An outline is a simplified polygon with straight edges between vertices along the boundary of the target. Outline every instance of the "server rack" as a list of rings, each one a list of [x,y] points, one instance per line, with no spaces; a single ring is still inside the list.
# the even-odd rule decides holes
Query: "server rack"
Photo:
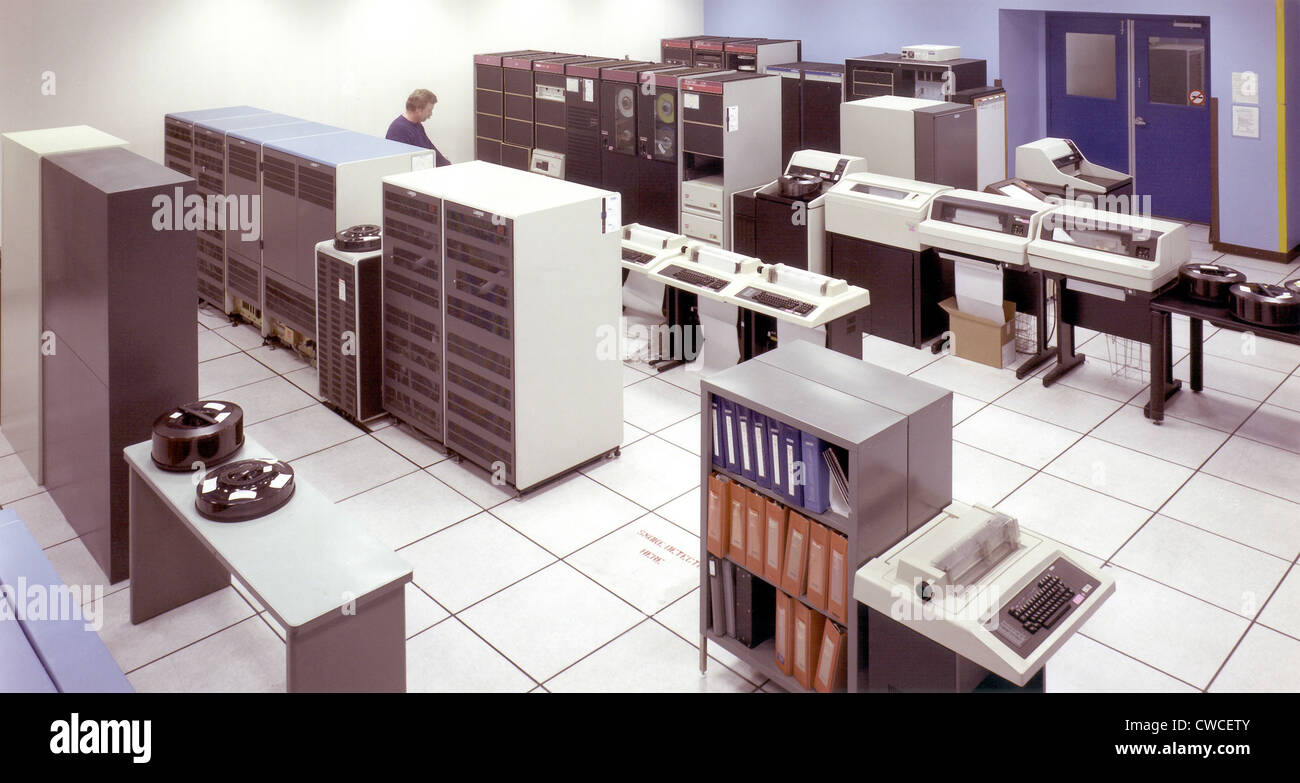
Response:
[[[944,61],[921,61],[903,58],[900,54],[883,53],[847,59],[845,63],[844,102],[886,95],[944,101],[951,92],[981,86],[986,83],[986,61],[981,59],[961,58]],[[944,88],[949,81],[952,86]]]
[[[711,67],[717,69],[727,69],[726,62],[726,47],[728,43],[741,42],[752,42],[759,39],[747,37],[709,37],[692,40],[692,46],[693,56],[692,65],[698,67]]]
[[[369,251],[353,252],[338,248],[334,240],[327,240],[316,245],[316,281],[318,353],[317,367],[320,397],[357,421],[365,421],[383,415],[382,394],[382,250],[378,247]]]
[[[663,62],[676,65],[693,66],[694,62],[693,46],[696,41],[720,39],[722,36],[698,35],[694,36],[661,39],[661,54],[660,58]]]
[[[504,83],[504,125],[500,164],[527,171],[532,150],[535,146],[534,105],[536,99],[533,66],[536,61],[554,59],[571,55],[548,53],[530,53],[526,54],[501,57]]]
[[[502,59],[508,56],[525,56],[539,53],[538,50],[515,50],[517,51],[480,54],[474,55],[475,87],[475,158],[495,163],[500,163],[504,134],[504,85]]]
[[[290,124],[230,131],[226,137],[226,167],[225,186],[227,195],[246,198],[257,197],[259,228],[265,225],[261,211],[263,192],[263,146],[271,142],[344,132],[341,128],[313,122],[299,122]],[[262,231],[250,238],[240,227],[228,226],[225,235],[225,268],[226,290],[225,312],[242,318],[258,327],[262,325]]]
[[[609,66],[602,68],[600,85],[601,185],[605,189],[618,191],[622,197],[623,224],[642,222],[642,206],[648,199],[642,197],[641,169],[643,168],[641,154],[649,155],[650,133],[640,133],[643,113],[655,110],[652,101],[642,101],[639,96],[646,95],[652,97],[655,90],[654,78],[656,74],[688,70],[680,66],[661,63]],[[668,218],[672,218],[672,210],[666,210]]]
[[[433,244],[435,214],[441,215],[440,243],[431,250],[389,234],[385,238],[386,275],[400,248],[419,248],[419,260],[402,271],[420,270],[416,280],[427,294],[437,290],[442,340],[423,338],[415,342],[441,353],[441,400],[406,383],[390,394],[389,380],[408,378],[407,370],[426,378],[431,369],[408,353],[385,353],[385,400],[407,398],[410,402],[443,413],[442,442],[450,449],[523,491],[617,448],[621,438],[622,398],[618,364],[596,351],[601,328],[616,328],[619,314],[619,220],[615,194],[555,179],[476,162],[385,178],[385,222],[417,228],[420,244]],[[395,296],[385,280],[385,343],[392,325],[411,313],[412,296]],[[391,412],[405,420],[414,405]],[[437,318],[425,302],[417,310]],[[441,260],[440,275],[432,259]]]
[[[601,61],[607,58],[574,55],[559,58],[538,60],[533,63],[535,89],[534,94],[535,148],[562,155],[567,151],[567,78],[564,70],[568,63]]]
[[[164,116],[164,165],[187,176],[192,176],[194,172],[194,124],[199,121],[270,113],[266,110],[244,105],[170,113]]]
[[[186,229],[154,230],[155,198],[194,194],[194,180],[124,149],[112,148],[45,157],[42,161],[42,203],[44,328],[58,335],[58,350],[41,359],[45,421],[44,480],[51,497],[109,579],[114,583],[129,577],[128,472],[121,450],[146,436],[159,412],[197,399],[197,342],[192,301],[174,293],[196,287],[195,231]]]
[[[769,66],[767,72],[782,76],[782,159],[787,162],[796,150],[808,149],[835,152],[840,152],[840,109],[845,69],[842,64],[811,62],[792,62]]]
[[[223,199],[218,198],[226,195],[226,134],[232,130],[286,125],[303,121],[298,118],[276,113],[265,113],[248,116],[196,121],[194,127],[194,173],[197,195],[204,199],[206,219],[198,234],[198,297],[212,306],[225,311],[227,299],[225,267],[225,232],[221,228]]]
[[[381,213],[381,177],[433,165],[431,151],[359,133],[345,132],[272,142],[263,147],[263,332],[308,355],[314,354],[316,313],[315,288],[315,244],[352,225],[380,223]]]
[[[774,39],[760,38],[748,40],[729,41],[724,44],[724,66],[729,69],[745,72],[766,73],[769,66],[773,64],[801,60],[801,41],[792,39]]]
[[[635,65],[647,63],[611,59],[566,64],[565,73],[574,89],[566,89],[566,137],[564,179],[593,187],[601,187],[600,89],[600,69],[617,65]]]

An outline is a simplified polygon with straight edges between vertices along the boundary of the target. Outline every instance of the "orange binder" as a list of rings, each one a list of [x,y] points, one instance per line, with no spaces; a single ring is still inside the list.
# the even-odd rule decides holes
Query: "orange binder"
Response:
[[[813,682],[813,687],[816,691],[826,693],[832,692],[843,686],[846,675],[845,632],[837,627],[834,623],[826,622],[817,657],[816,673]]]
[[[734,562],[743,566],[746,562],[745,541],[746,515],[749,491],[738,483],[732,482],[729,487],[728,544],[727,557]]]
[[[775,627],[775,660],[778,667],[782,672],[788,675],[793,674],[792,636],[793,614],[793,601],[787,594],[777,589],[776,594]]]
[[[832,531],[829,537],[830,551],[828,566],[827,593],[827,611],[831,618],[841,623],[847,623],[848,595],[848,588],[852,574],[850,570],[847,538]]]
[[[820,611],[827,611],[827,568],[829,561],[829,536],[833,534],[824,526],[814,521],[809,521],[808,561],[806,571],[807,601],[814,608]]]
[[[707,551],[716,557],[725,557],[727,553],[726,520],[724,512],[727,502],[727,481],[717,474],[710,474],[708,481],[708,499],[706,524],[707,536]]]
[[[790,509],[787,527],[787,539],[782,574],[781,587],[793,597],[798,598],[804,594],[806,577],[806,570],[809,530],[809,520]]]
[[[761,573],[770,582],[779,586],[782,582],[782,567],[784,560],[787,518],[786,508],[778,503],[768,500],[765,504],[765,522],[764,565]]]
[[[746,522],[746,557],[745,562],[747,570],[754,574],[762,574],[764,569],[764,556],[765,498],[756,492],[748,492]]]
[[[792,638],[793,646],[793,675],[800,685],[809,689],[813,689],[813,679],[817,665],[824,625],[826,621],[825,616],[813,610],[801,602],[792,602],[794,607],[794,618]]]

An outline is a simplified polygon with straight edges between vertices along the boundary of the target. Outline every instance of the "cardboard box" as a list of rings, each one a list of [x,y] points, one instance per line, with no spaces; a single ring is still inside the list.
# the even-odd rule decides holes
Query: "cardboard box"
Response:
[[[1000,324],[962,312],[958,309],[955,297],[950,297],[939,304],[949,315],[953,355],[997,368],[1009,366],[1015,360],[1015,304],[1011,301],[1003,301],[1005,321]]]

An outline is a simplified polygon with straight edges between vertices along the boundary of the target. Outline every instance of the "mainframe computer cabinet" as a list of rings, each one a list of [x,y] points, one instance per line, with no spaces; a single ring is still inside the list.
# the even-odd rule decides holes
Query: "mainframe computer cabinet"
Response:
[[[126,141],[85,125],[9,133],[0,138],[3,158],[2,213],[0,244],[3,249],[3,274],[0,278],[0,429],[38,485],[43,483],[43,429],[41,375],[41,335],[43,328],[41,280],[41,160],[44,156],[77,151],[127,146]]]
[[[198,399],[195,300],[175,294],[196,287],[196,231],[182,227],[156,228],[154,198],[194,194],[194,180],[119,147],[46,157],[42,162],[43,305],[45,329],[54,335],[53,350],[41,358],[45,420],[44,475],[49,494],[112,583],[128,578],[128,472],[121,452],[126,446],[149,438],[155,417],[172,407]]]

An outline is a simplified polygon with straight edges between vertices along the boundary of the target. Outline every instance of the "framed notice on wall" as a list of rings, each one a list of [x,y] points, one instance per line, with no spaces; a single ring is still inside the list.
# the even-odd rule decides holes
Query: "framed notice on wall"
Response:
[[[1247,106],[1233,105],[1232,110],[1232,133],[1233,137],[1260,138],[1259,121],[1260,109],[1256,106]]]

